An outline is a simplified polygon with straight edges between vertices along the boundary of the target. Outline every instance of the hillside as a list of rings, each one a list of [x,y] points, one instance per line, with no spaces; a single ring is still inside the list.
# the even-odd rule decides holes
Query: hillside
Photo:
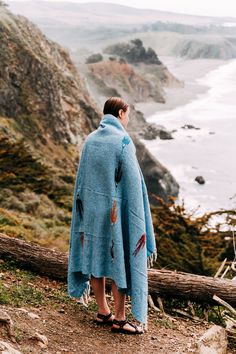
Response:
[[[195,37],[191,36],[187,36],[178,43],[173,47],[173,53],[177,56],[189,58],[189,59],[204,58],[221,59],[226,60],[236,58],[236,46],[234,42],[229,39],[223,37],[217,36],[197,36]]]
[[[7,8],[0,6],[0,39],[1,43],[0,62],[0,156],[1,161],[0,192],[0,231],[12,236],[18,237],[37,242],[42,245],[55,246],[64,251],[68,249],[68,242],[74,182],[77,167],[79,160],[79,152],[86,136],[97,127],[102,116],[101,107],[92,99],[83,79],[77,70],[68,53],[58,44],[49,40],[37,27],[23,16],[15,16]],[[169,189],[175,196],[178,191],[178,184],[162,166],[163,176],[160,172],[159,162],[149,154],[151,159],[156,183],[154,192],[166,196]],[[133,123],[135,128],[135,120],[145,127],[145,119],[137,111]],[[166,179],[167,189],[162,187],[160,182],[162,178]],[[140,149],[136,151],[138,157]]]
[[[1,167],[0,188],[1,218],[0,229],[12,236],[18,236],[41,243],[53,244],[60,234],[62,248],[66,250],[68,239],[68,233],[74,178],[79,156],[79,149],[85,137],[98,123],[100,119],[100,111],[87,92],[85,86],[67,52],[62,49],[59,45],[47,39],[38,28],[22,16],[14,16],[5,7],[0,7],[0,39],[1,43],[0,62],[0,149]]]

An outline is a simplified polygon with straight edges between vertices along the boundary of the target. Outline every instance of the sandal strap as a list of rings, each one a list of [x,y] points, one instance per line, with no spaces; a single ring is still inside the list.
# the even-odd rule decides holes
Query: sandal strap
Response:
[[[125,324],[128,324],[134,328],[136,332],[139,332],[137,325],[136,325],[132,323],[126,319],[125,320],[121,320],[113,319],[113,324],[119,325],[121,329],[122,328],[123,328]]]
[[[136,325],[128,321],[127,322],[127,323],[137,330],[138,329]]]
[[[109,319],[112,315],[111,311],[110,313],[106,315],[98,313],[97,316],[99,318],[105,320]]]
[[[127,319],[122,320],[118,320],[114,318],[113,320],[113,324],[119,325],[121,328],[128,322]]]
[[[130,322],[126,319],[125,320],[121,320],[113,319],[113,324],[119,325],[122,329],[126,323],[127,324],[128,324],[137,330],[138,330],[138,327],[134,324]]]

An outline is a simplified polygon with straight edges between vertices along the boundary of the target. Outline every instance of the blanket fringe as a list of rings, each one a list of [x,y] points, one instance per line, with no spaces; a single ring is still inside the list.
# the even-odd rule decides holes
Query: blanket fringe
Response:
[[[141,322],[139,322],[139,325],[145,333],[146,332],[148,331],[148,321],[147,321],[143,323]]]
[[[157,259],[157,251],[155,248],[155,251],[148,257],[147,258],[147,267],[149,270],[152,266],[153,268],[153,261],[154,263]]]
[[[80,303],[86,307],[88,307],[89,302],[91,299],[90,295],[91,291],[91,289],[90,282],[88,282],[84,291],[81,297],[79,298],[77,298],[77,302]]]

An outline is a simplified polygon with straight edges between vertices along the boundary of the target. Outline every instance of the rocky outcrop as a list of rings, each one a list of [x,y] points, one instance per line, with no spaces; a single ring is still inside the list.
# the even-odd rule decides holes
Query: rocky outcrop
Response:
[[[88,74],[89,79],[93,81],[94,85],[96,85],[100,92],[106,95],[114,94],[119,95],[131,103],[153,101],[157,102],[164,103],[165,101],[163,94],[163,90],[161,86],[153,84],[152,81],[147,80],[145,76],[135,70],[134,67],[123,60],[105,60],[97,63],[88,64],[89,73]]]
[[[87,64],[92,63],[94,63],[99,62],[103,60],[103,56],[99,53],[95,53],[93,54],[87,58],[86,62]]]
[[[164,126],[156,124],[157,123],[149,123],[148,125],[144,126],[143,130],[139,132],[139,136],[144,139],[146,140],[150,140],[154,139],[158,136],[160,139],[165,140],[169,140],[173,139],[173,136],[171,134],[172,132],[166,130],[166,129]]]
[[[174,196],[178,196],[179,187],[178,183],[166,168],[147,150],[145,146],[138,138],[135,134],[132,134],[132,138],[135,144],[137,157],[144,175],[145,181],[148,186],[149,197],[151,204],[157,205],[158,203],[156,199],[153,195],[160,196],[163,200],[168,201],[168,195]]]
[[[170,73],[168,69],[164,64],[158,57],[156,52],[151,48],[145,49],[141,40],[138,38],[129,42],[119,43],[109,46],[103,49],[103,52],[114,55],[121,59],[123,58],[127,60],[129,64],[133,65],[134,70],[146,80],[149,82],[150,86],[156,89],[161,97],[161,100],[156,100],[158,102],[165,103],[165,93],[163,87],[166,86],[183,87],[184,82],[178,79],[172,74]],[[146,97],[144,96],[140,101],[146,101]],[[152,98],[155,102],[155,97]]]

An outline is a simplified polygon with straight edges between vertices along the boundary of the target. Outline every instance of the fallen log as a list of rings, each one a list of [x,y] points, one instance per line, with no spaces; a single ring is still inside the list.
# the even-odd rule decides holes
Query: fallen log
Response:
[[[176,271],[157,269],[148,269],[148,276],[149,292],[151,295],[175,298],[186,299],[200,303],[217,304],[212,296],[216,295],[228,303],[232,306],[236,306],[236,283],[228,279],[217,278]],[[44,275],[54,279],[67,280],[68,254],[31,243],[26,242],[23,240],[10,237],[0,233],[0,258],[4,259],[9,257],[19,262],[23,267],[42,275]],[[111,280],[107,278],[107,288],[111,289]]]
[[[64,279],[66,275],[67,270],[68,258],[67,254],[56,250],[45,247],[40,246],[36,244],[27,242],[21,239],[10,237],[4,234],[0,233],[0,258],[4,259],[6,258],[10,258],[20,263],[24,267],[33,271],[39,274],[49,276],[47,277],[58,279]]]
[[[236,284],[229,279],[209,277],[209,276],[198,275],[189,273],[166,270],[148,269],[149,293],[172,298],[186,299],[200,303],[217,304],[213,297],[215,294],[227,302],[232,306],[236,306]]]

